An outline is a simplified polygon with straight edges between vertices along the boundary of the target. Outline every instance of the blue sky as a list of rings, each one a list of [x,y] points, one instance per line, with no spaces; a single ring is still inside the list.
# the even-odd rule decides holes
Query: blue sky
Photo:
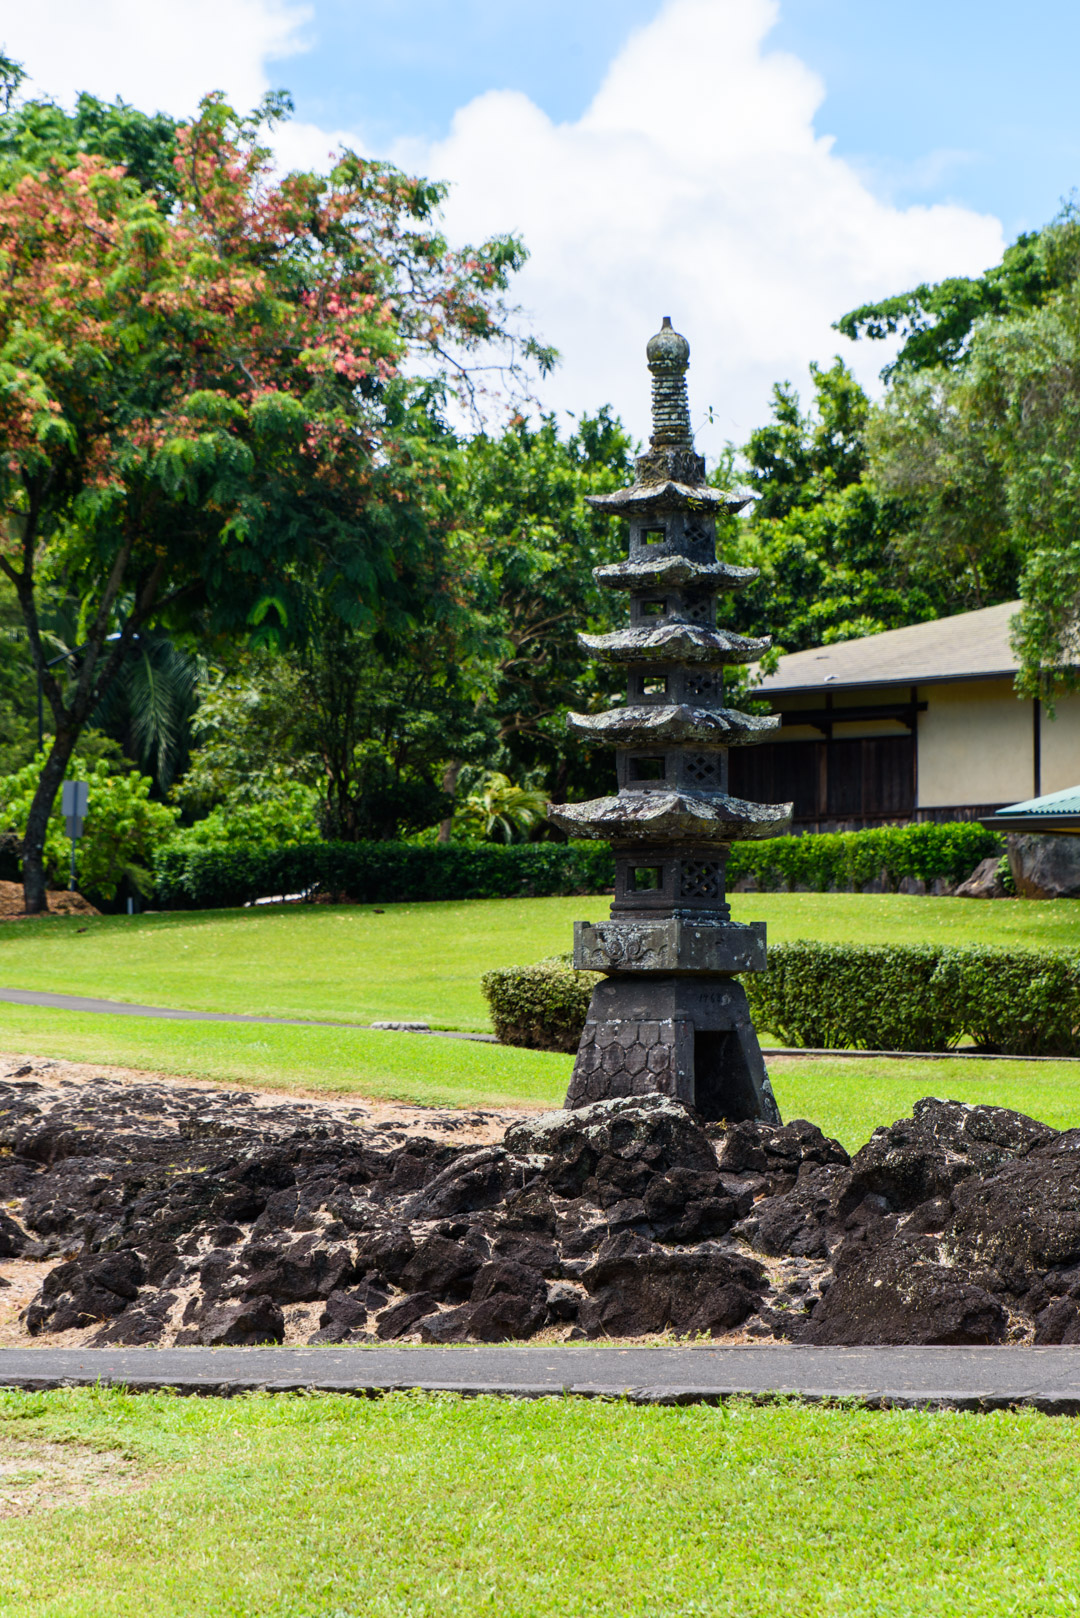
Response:
[[[836,150],[857,164],[876,189],[900,202],[949,200],[998,215],[1010,236],[1045,222],[1080,179],[1080,96],[1077,89],[1080,7],[1075,0],[1047,0],[1036,10],[1001,0],[911,0],[902,5],[872,0],[781,0],[779,20],[768,37],[769,46],[794,52],[823,78],[827,95],[816,121],[819,132],[836,136]],[[659,9],[656,0],[548,0],[514,5],[502,0],[316,0],[312,21],[301,32],[312,48],[274,66],[282,82],[295,90],[299,115],[325,126],[358,129],[377,145],[408,134],[434,139],[445,133],[456,109],[487,89],[521,89],[558,123],[581,117],[618,46]]]
[[[691,397],[702,447],[712,454],[765,419],[772,383],[787,378],[805,391],[809,364],[840,353],[872,391],[888,355],[880,345],[846,343],[831,324],[855,305],[949,275],[981,273],[1019,232],[1047,222],[1080,179],[1080,117],[1074,81],[1080,49],[1080,3],[1046,0],[1037,13],[994,0],[656,0],[83,0],[0,0],[0,43],[29,66],[35,88],[68,103],[79,88],[184,115],[213,87],[246,109],[270,86],[293,89],[298,117],[279,137],[279,159],[287,166],[318,166],[343,143],[451,183],[445,228],[455,243],[515,230],[533,255],[516,285],[526,324],[560,349],[564,363],[538,390],[542,407],[573,414],[610,402],[639,434],[648,429],[642,344],[667,313],[692,341]]]

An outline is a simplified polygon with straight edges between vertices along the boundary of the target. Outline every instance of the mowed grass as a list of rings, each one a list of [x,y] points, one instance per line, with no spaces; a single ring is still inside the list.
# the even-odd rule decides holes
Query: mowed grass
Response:
[[[400,1100],[423,1106],[549,1108],[562,1106],[573,1058],[470,1041],[350,1028],[330,1029],[177,1022],[0,1005],[0,1050],[121,1067],[304,1095]],[[914,1101],[925,1095],[1007,1106],[1061,1128],[1080,1126],[1080,1063],[1018,1061],[773,1057],[768,1064],[784,1118],[808,1117],[854,1152],[876,1127],[909,1114]]]
[[[490,1026],[479,978],[490,968],[528,962],[571,949],[574,919],[603,919],[611,901],[604,896],[343,907],[269,906],[243,910],[89,919],[59,917],[0,926],[0,985],[109,998],[140,1004],[359,1023],[389,1019],[426,1020],[436,1027],[481,1031]],[[1080,901],[970,901],[890,895],[805,894],[733,895],[735,920],[765,920],[772,943],[806,937],[830,942],[992,944],[1009,948],[1080,948]]]
[[[474,1042],[377,1032],[354,1025],[388,1018],[427,1021],[434,1027],[476,1031],[490,1027],[479,978],[490,967],[535,960],[569,947],[575,917],[604,915],[608,899],[579,897],[352,907],[265,907],[225,912],[91,919],[55,918],[0,927],[0,985],[183,1008],[312,1019],[303,1027],[175,1022],[0,1004],[0,1049],[302,1093],[396,1099],[422,1105],[550,1108],[562,1103],[572,1059]],[[1080,1124],[1080,1063],[773,1058],[771,1067],[783,1115],[809,1117],[854,1149],[879,1125],[909,1113],[912,1101],[927,1093],[1010,1106],[1062,1128]],[[738,919],[766,919],[772,941],[802,936],[879,942],[884,939],[993,942],[1023,947],[1071,947],[1080,933],[1080,901],[974,903],[898,896],[792,894],[735,896]],[[355,1026],[316,1027],[318,1019]]]
[[[135,1490],[0,1523],[0,1616],[6,1618],[153,1618],[478,1618],[739,1618],[763,1610],[777,1618],[954,1618],[1075,1614],[1080,1567],[1074,1505],[1080,1488],[1080,1428],[1030,1412],[977,1415],[818,1408],[785,1401],[763,1406],[637,1408],[620,1402],[463,1400],[454,1396],[182,1398],[76,1390],[0,1396],[0,1442],[6,1462],[26,1439],[85,1444],[128,1456]],[[18,1482],[7,1478],[4,1495],[18,1501]]]

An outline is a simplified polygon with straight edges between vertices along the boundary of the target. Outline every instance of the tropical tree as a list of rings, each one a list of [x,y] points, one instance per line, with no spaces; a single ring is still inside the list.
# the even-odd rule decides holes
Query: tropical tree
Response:
[[[626,602],[597,586],[592,569],[626,554],[622,522],[591,510],[585,497],[610,491],[631,480],[634,444],[607,407],[581,417],[573,431],[563,437],[553,415],[534,423],[519,419],[500,435],[478,434],[464,447],[455,498],[460,512],[456,554],[493,640],[485,667],[478,660],[471,672],[477,692],[477,713],[496,725],[497,753],[488,762],[558,800],[600,789],[611,756],[593,758],[566,734],[566,711],[605,704],[618,689],[618,676],[590,661],[577,644],[579,630],[613,628]],[[447,783],[452,788],[457,774],[452,764]]]
[[[313,583],[330,610],[355,627],[370,626],[385,609],[408,619],[426,541],[425,498],[442,474],[447,446],[433,426],[444,387],[411,382],[406,372],[418,355],[467,386],[469,361],[497,349],[515,363],[503,292],[524,251],[511,237],[452,253],[434,225],[442,188],[346,152],[327,175],[275,176],[259,131],[280,103],[247,120],[212,96],[195,122],[176,131],[176,203],[170,213],[121,166],[96,156],[55,154],[0,193],[0,570],[14,587],[53,722],[53,741],[27,821],[23,862],[28,911],[45,906],[44,842],[51,806],[79,737],[150,623],[277,640],[302,634]],[[65,685],[47,665],[41,632],[40,593],[59,582],[79,600],[82,651],[76,679]],[[551,355],[525,345],[542,365]]]
[[[788,382],[774,387],[771,422],[754,431],[737,461],[731,458],[714,473],[713,482],[729,485],[734,478],[756,496],[746,515],[722,524],[718,534],[721,551],[729,561],[759,569],[759,576],[749,587],[722,600],[723,621],[743,632],[772,634],[774,654],[857,637],[931,617],[946,609],[943,593],[910,566],[902,539],[915,514],[902,499],[876,488],[867,479],[870,401],[845,365],[838,359],[827,369],[812,364],[813,403],[805,410],[796,391]]]
[[[509,843],[519,837],[525,838],[534,828],[544,823],[548,799],[542,791],[517,786],[502,772],[486,772],[474,793],[470,793],[454,817],[454,828],[467,836],[474,836]]]

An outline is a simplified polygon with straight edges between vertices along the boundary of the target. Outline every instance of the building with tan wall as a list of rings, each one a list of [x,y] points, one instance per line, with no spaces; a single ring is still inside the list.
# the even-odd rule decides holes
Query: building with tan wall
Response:
[[[923,819],[978,818],[1004,805],[1080,784],[1080,695],[1060,700],[1052,721],[1038,702],[1016,697],[1013,682],[1018,661],[1010,646],[1009,623],[1020,603],[1011,603],[785,656],[757,690],[781,716],[782,726],[770,742],[731,750],[730,791],[757,801],[794,801],[796,830],[833,829]]]

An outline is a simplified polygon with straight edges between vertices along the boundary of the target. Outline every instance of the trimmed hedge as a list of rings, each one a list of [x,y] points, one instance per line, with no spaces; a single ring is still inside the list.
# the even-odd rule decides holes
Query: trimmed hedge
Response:
[[[1001,837],[974,822],[924,823],[903,826],[872,828],[855,832],[809,834],[779,837],[733,845],[728,865],[729,887],[740,878],[753,877],[760,891],[782,891],[795,886],[816,891],[859,889],[882,878],[893,892],[906,876],[930,884],[939,878],[953,886],[965,880],[982,860],[1005,849]]]
[[[495,1033],[501,1043],[535,1049],[576,1052],[584,1025],[593,988],[599,974],[574,970],[569,964],[571,957],[565,955],[531,965],[487,972],[481,979],[482,988],[490,1006]]]
[[[1020,1055],[1080,1055],[1080,955],[1060,953],[932,946],[863,947],[796,942],[770,947],[768,972],[744,978],[754,1021],[795,1046],[944,1051],[966,1036],[988,1051]]]
[[[795,942],[769,947],[767,973],[742,976],[755,1024],[793,1046],[848,1049],[946,1051],[966,1036],[986,1051],[1018,1055],[1080,1055],[1080,954],[921,945],[872,947]],[[488,974],[483,981],[500,1041],[545,1049],[575,1050],[583,1028],[594,974],[574,972],[555,961]]]
[[[322,893],[346,895],[355,902],[365,903],[598,893],[612,888],[614,881],[613,857],[606,844],[588,843],[460,846],[450,845],[422,846],[393,842],[322,843],[291,846],[233,847],[196,847],[178,842],[160,849],[155,862],[156,903],[162,908],[222,908],[242,905],[261,897]]]
[[[606,844],[594,842],[426,846],[389,842],[196,846],[182,838],[158,850],[155,861],[156,900],[160,908],[221,908],[246,904],[257,898],[321,892],[347,895],[361,903],[599,893],[612,890],[614,879],[613,855]],[[1001,838],[974,823],[922,824],[843,833],[780,837],[733,846],[728,867],[728,885],[751,875],[762,892],[801,887],[817,890],[859,888],[882,877],[894,890],[906,875],[931,883],[939,877],[954,885],[965,879],[982,859],[1002,850]]]

